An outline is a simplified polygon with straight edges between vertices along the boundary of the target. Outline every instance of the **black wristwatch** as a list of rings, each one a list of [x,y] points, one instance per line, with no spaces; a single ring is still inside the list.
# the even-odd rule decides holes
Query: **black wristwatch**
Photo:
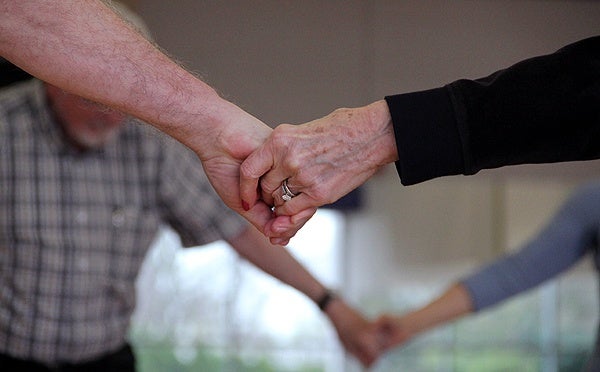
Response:
[[[325,311],[327,307],[330,303],[336,296],[335,295],[331,290],[327,289],[323,295],[316,301],[315,301],[321,311]]]

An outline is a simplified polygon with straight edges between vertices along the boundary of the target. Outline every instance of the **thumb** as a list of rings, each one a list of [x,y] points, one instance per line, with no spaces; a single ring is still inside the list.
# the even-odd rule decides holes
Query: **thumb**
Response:
[[[259,197],[258,187],[260,177],[266,173],[272,168],[274,163],[272,154],[263,143],[263,145],[245,159],[240,166],[240,196],[245,210],[253,208]]]

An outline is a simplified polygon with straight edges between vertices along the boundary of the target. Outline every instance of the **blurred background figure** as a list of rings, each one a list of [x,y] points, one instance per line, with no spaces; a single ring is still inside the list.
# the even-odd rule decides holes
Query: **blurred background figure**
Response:
[[[368,321],[338,297],[325,297],[329,292],[283,248],[270,245],[264,236],[224,205],[212,190],[195,155],[176,142],[167,139],[119,113],[34,79],[3,90],[0,94],[0,129],[6,142],[2,144],[0,204],[3,210],[0,226],[2,276],[0,280],[0,366],[11,371],[58,370],[107,371],[133,370],[133,355],[127,342],[128,326],[135,304],[135,280],[146,253],[162,224],[171,226],[180,236],[185,246],[196,246],[222,239],[228,242],[240,255],[271,275],[292,286],[311,298],[330,316],[343,344],[367,366],[375,360],[378,353],[375,335],[371,333]]]
[[[516,252],[505,256],[483,267],[471,275],[453,285],[446,291],[427,305],[404,314],[395,316],[385,315],[378,319],[378,326],[391,337],[386,339],[388,348],[403,344],[431,328],[442,325],[471,313],[485,310],[511,297],[519,294],[557,276],[573,266],[588,255],[593,257],[596,269],[600,268],[600,180],[583,187],[572,195],[542,231]],[[585,371],[600,371],[600,339],[598,335]]]

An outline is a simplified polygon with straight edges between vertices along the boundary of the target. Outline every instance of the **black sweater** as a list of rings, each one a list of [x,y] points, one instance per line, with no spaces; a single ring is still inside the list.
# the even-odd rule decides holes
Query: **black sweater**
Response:
[[[471,175],[482,169],[518,164],[600,159],[600,36],[595,36],[569,45],[552,54],[527,59],[487,77],[475,80],[459,80],[440,88],[385,97],[392,116],[399,158],[396,165],[403,185],[410,185],[441,176],[460,174]]]

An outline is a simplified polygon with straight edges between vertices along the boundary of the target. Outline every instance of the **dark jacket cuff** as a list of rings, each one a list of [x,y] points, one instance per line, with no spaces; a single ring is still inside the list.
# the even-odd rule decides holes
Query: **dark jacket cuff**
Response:
[[[452,104],[446,88],[438,88],[429,90],[411,93],[401,94],[385,97],[392,118],[399,159],[395,164],[403,185],[411,185],[437,177],[460,174],[464,174],[464,165],[462,145],[457,126]]]

